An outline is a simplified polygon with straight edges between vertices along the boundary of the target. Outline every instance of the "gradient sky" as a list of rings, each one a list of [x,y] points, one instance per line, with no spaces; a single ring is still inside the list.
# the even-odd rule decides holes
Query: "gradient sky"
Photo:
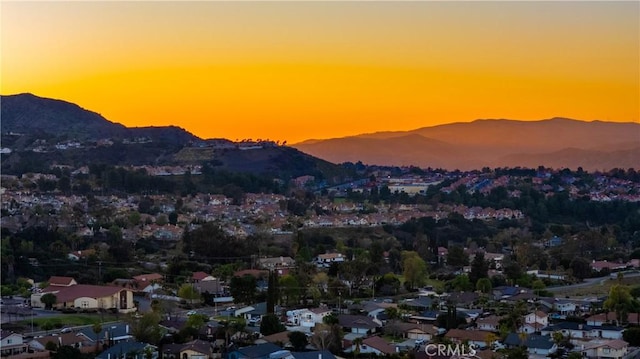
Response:
[[[640,2],[549,2],[417,1],[344,2],[340,1],[294,2],[1,2],[1,94],[27,93],[70,101],[127,126],[178,125],[203,138],[288,140],[289,144],[312,138],[330,138],[386,130],[408,130],[450,122],[466,122],[481,118],[535,120],[561,116],[585,120],[640,121]]]

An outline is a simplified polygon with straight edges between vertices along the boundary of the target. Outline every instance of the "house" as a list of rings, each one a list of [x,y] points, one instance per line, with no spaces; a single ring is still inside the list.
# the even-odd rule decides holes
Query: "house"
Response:
[[[201,271],[197,272],[193,272],[191,279],[193,283],[199,283],[205,281],[212,281],[217,279],[211,275]]]
[[[556,332],[560,332],[566,337],[577,339],[585,339],[591,337],[591,333],[592,327],[587,325],[575,322],[568,322],[564,321],[556,324],[545,327],[541,329],[541,334],[544,336],[552,336]]]
[[[478,330],[484,331],[497,332],[499,329],[499,322],[501,318],[495,315],[491,315],[489,316],[484,318],[480,318],[476,319],[476,325]]]
[[[144,343],[132,341],[124,341],[116,344],[96,356],[96,359],[145,359],[149,357],[147,353],[151,353],[151,358],[156,359],[158,356],[157,347]]]
[[[589,335],[591,338],[612,339],[622,339],[623,335],[624,328],[619,326],[609,325],[603,325],[601,326],[592,326],[591,331]]]
[[[525,344],[526,348],[527,346],[527,350],[530,355],[539,355],[548,356],[556,352],[558,348],[556,344],[552,340],[551,336],[544,336],[532,334],[527,337]]]
[[[113,286],[82,285],[76,284],[75,285],[63,286],[51,285],[40,292],[31,295],[31,306],[35,308],[44,308],[45,306],[41,299],[43,295],[50,293],[56,296],[56,302],[53,306],[54,309],[75,308],[84,310],[91,309],[111,309],[116,310],[121,313],[128,313],[137,311],[133,299],[133,293],[131,289]]]
[[[441,313],[440,311],[434,310],[428,310],[420,313],[416,315],[412,315],[409,319],[424,323],[434,323],[438,319],[437,318]]]
[[[544,242],[544,247],[547,248],[551,248],[556,247],[562,245],[564,241],[561,237],[555,236],[553,236],[553,237],[545,241]]]
[[[346,334],[347,333],[362,334],[366,335],[371,334],[377,332],[378,329],[382,327],[382,324],[378,321],[372,318],[365,316],[352,315],[340,314],[338,318],[340,326],[344,328]]]
[[[521,288],[517,287],[507,286],[501,286],[493,289],[493,293],[495,301],[496,300],[500,300],[508,298],[520,293],[521,292]]]
[[[343,254],[339,253],[324,253],[326,254],[321,254],[319,255],[315,258],[315,262],[318,267],[323,268],[321,267],[327,268],[333,263],[341,263],[345,261],[345,257]]]
[[[607,312],[598,314],[590,316],[586,319],[588,325],[597,326],[601,326],[607,324],[619,324],[617,320],[617,316],[615,312]],[[627,313],[626,321],[630,324],[636,324],[636,325],[640,324],[640,313]]]
[[[68,253],[67,256],[68,259],[74,261],[78,261],[82,259],[86,259],[92,255],[96,254],[96,251],[93,249],[86,249],[88,250],[75,251]]]
[[[590,359],[608,358],[617,359],[622,359],[628,354],[628,342],[621,340],[592,340],[579,349],[583,356],[584,357]]]
[[[94,342],[99,341],[99,345],[110,344],[116,344],[120,342],[124,342],[133,340],[133,335],[128,324],[119,322],[115,323],[103,325],[101,332],[96,335],[91,327],[83,327],[78,332],[92,340]]]
[[[570,315],[574,315],[575,314],[578,307],[574,301],[570,300],[565,300],[562,299],[555,301],[554,306],[555,311],[564,316]]]
[[[79,284],[75,281],[75,279],[71,277],[55,276],[53,276],[48,280],[49,286],[62,287],[66,287]]]
[[[412,299],[407,299],[402,302],[402,304],[406,305],[408,307],[413,310],[418,310],[418,311],[431,309],[433,304],[434,304],[434,299],[430,297],[426,296],[419,296],[418,298]]]
[[[96,348],[96,345],[94,341],[82,333],[61,333],[54,335],[48,335],[34,338],[27,343],[30,348],[35,351],[45,351],[46,350],[47,343],[51,342],[59,346],[71,346],[77,348],[83,353],[95,352]]]
[[[0,329],[0,355],[4,357],[22,354],[28,352],[28,345],[24,343],[23,335],[5,330]]]
[[[182,344],[180,350],[180,354],[179,358],[213,358],[213,350],[212,343],[207,341],[197,339],[192,341]]]
[[[228,354],[228,359],[269,359],[271,354],[282,350],[282,348],[275,344],[271,343],[265,343],[261,344],[252,346],[238,349]]]
[[[606,270],[613,271],[618,271],[623,270],[627,268],[627,264],[625,263],[621,263],[609,262],[605,260],[603,261],[597,261],[593,260],[591,264],[591,266],[592,270],[596,272],[600,272],[606,269]]]
[[[318,351],[298,352],[291,352],[292,356],[296,359],[337,359],[337,357],[333,355],[330,351],[326,350],[322,350]]]
[[[445,338],[451,339],[454,343],[462,343],[466,342],[471,345],[477,348],[486,348],[489,344],[489,337],[490,333],[485,331],[473,330],[451,329],[445,334]]]
[[[288,311],[286,312],[287,322],[287,326],[299,326],[311,328],[315,327],[315,324],[322,323],[324,317],[331,314],[331,312],[329,309],[315,308],[315,310],[311,309],[301,309]]]
[[[385,356],[390,355],[396,353],[396,349],[388,342],[384,339],[378,336],[374,336],[363,339],[361,344],[359,345],[351,343],[351,346],[345,349],[345,352],[354,352],[358,350],[362,354],[366,353],[369,354],[374,354],[380,356]]]
[[[272,343],[277,345],[281,345],[282,347],[287,348],[292,347],[289,337],[291,331],[284,331],[281,332],[262,337],[254,341],[254,344],[259,344]]]
[[[544,311],[537,310],[533,312],[526,315],[523,323],[528,324],[534,328],[534,333],[545,327],[549,325],[549,320],[548,316]]]
[[[235,316],[243,316],[247,321],[256,320],[261,320],[263,316],[267,314],[267,302],[261,302],[259,303],[255,303],[250,306],[238,309],[235,313]],[[279,311],[279,307],[277,306],[273,309],[277,314]]]
[[[406,323],[398,320],[394,320],[387,323],[384,329],[386,335],[387,334],[402,335],[402,337],[415,340],[429,341],[438,334],[437,329],[431,324]]]
[[[258,258],[258,266],[266,270],[272,271],[271,270],[275,271],[279,275],[283,275],[288,274],[289,270],[295,267],[295,260],[290,257],[286,257],[280,256],[282,257],[262,258]]]

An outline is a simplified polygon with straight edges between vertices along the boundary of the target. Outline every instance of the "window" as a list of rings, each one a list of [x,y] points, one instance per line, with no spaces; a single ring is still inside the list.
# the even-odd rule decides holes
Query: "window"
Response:
[[[610,348],[603,348],[603,353],[605,354],[609,354],[610,352]]]
[[[7,339],[7,343],[8,345],[12,344],[12,340],[11,339]]]

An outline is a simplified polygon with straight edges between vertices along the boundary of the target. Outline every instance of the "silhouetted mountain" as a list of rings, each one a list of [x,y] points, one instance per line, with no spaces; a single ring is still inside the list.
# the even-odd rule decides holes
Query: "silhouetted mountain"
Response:
[[[64,101],[40,97],[28,94],[1,96],[1,109],[2,129],[3,133],[9,132],[41,137],[74,140],[93,140],[109,138],[116,139],[144,137],[159,141],[182,145],[199,139],[190,133],[178,127],[173,126],[163,127],[150,127],[128,128],[118,123],[111,122],[99,114],[82,108],[75,104]]]
[[[640,149],[640,123],[618,123],[597,121],[587,122],[562,118],[539,121],[491,120],[478,120],[468,123],[458,123],[422,128],[410,131],[384,132],[327,140],[312,140],[292,145],[302,151],[327,160],[338,163],[360,158],[364,163],[384,165],[405,165],[412,164],[417,166],[467,170],[485,167],[535,167],[539,166],[576,168],[580,166],[588,170],[638,167],[638,157],[634,156]]]
[[[238,144],[225,139],[215,139],[203,140],[177,126],[128,128],[120,124],[109,121],[97,113],[86,110],[72,103],[40,97],[30,94],[1,96],[1,117],[2,147],[9,148],[12,152],[2,154],[2,173],[19,174],[43,169],[53,164],[78,166],[98,163],[112,165],[160,165],[207,164],[217,169],[236,172],[260,173],[282,178],[310,175],[330,180],[347,176],[347,172],[339,166],[303,153],[296,149],[268,142],[259,144]],[[72,141],[80,141],[80,145],[71,145]]]

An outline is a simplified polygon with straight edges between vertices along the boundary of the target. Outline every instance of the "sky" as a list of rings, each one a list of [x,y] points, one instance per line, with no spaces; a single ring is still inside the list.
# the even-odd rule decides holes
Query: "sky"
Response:
[[[640,122],[640,2],[546,1],[348,1],[162,1],[124,1],[6,2],[0,3],[1,37],[0,94],[28,93],[72,102],[127,126],[179,126],[202,138],[286,140],[290,145],[307,139],[324,139],[381,131],[410,130],[428,126],[487,118],[537,120],[555,117],[623,122]]]

